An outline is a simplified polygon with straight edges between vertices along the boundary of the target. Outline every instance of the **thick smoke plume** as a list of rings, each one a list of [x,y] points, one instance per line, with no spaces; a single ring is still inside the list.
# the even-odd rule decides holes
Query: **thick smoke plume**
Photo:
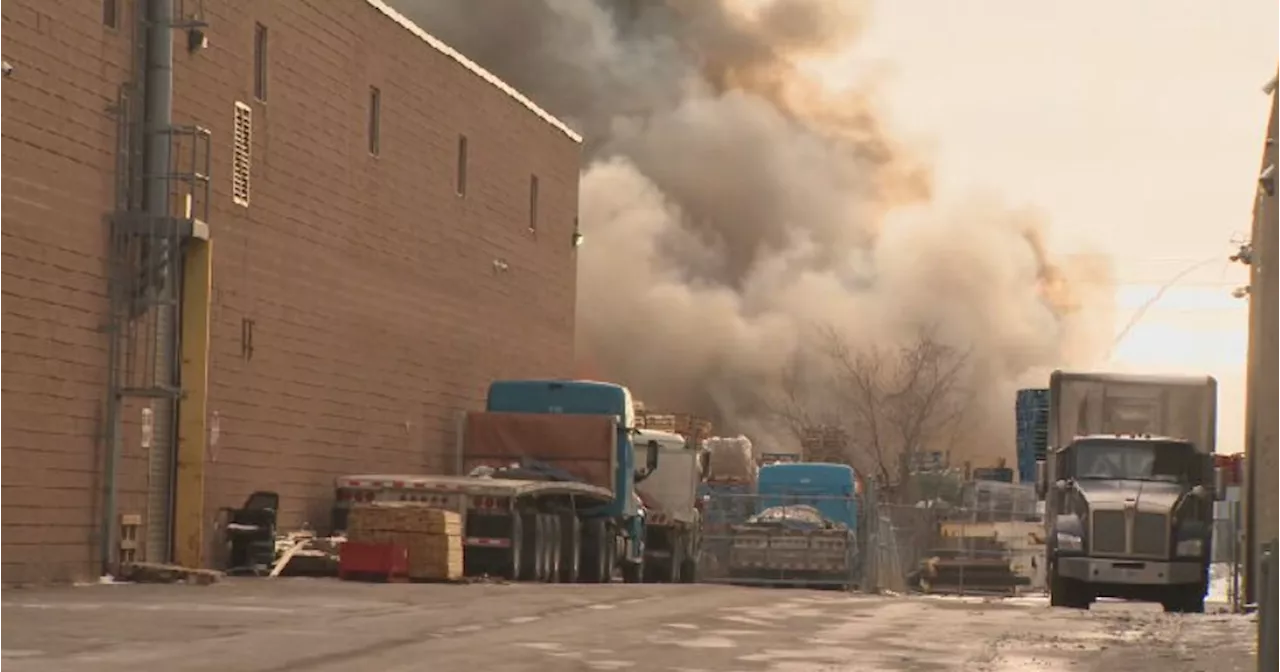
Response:
[[[759,401],[790,358],[812,346],[814,325],[835,327],[857,344],[892,345],[922,325],[936,327],[946,340],[972,353],[976,433],[986,455],[1010,456],[1012,390],[1061,364],[1082,363],[1105,349],[1110,336],[1108,265],[1054,261],[1042,240],[1042,221],[1033,213],[1008,209],[995,199],[979,198],[943,213],[930,202],[930,171],[891,137],[875,107],[873,86],[833,92],[800,70],[801,61],[841,53],[855,44],[866,21],[866,4],[853,0],[399,0],[393,3],[407,16],[500,76],[585,134],[589,161],[582,176],[578,353],[592,375],[629,384],[650,407],[710,414],[722,427],[784,441]]]

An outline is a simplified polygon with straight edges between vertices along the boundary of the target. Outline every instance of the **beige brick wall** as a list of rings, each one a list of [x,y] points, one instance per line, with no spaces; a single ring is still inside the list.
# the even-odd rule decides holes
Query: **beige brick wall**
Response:
[[[334,475],[375,471],[427,472],[446,469],[456,412],[481,405],[485,384],[494,377],[571,375],[576,263],[570,240],[576,214],[579,146],[565,134],[361,0],[320,3],[233,1],[205,3],[209,49],[190,55],[180,34],[175,58],[175,123],[204,125],[212,131],[213,191],[210,225],[215,246],[210,412],[218,414],[219,436],[208,457],[206,511],[211,526],[218,507],[237,504],[253,489],[281,492],[283,524],[326,523]],[[58,578],[92,570],[99,484],[96,435],[105,386],[105,337],[95,331],[104,318],[103,219],[110,207],[115,135],[106,107],[123,72],[129,38],[102,27],[99,2],[49,3],[38,0],[4,2],[4,57],[20,69],[4,86],[4,580]],[[247,209],[230,201],[232,117],[235,100],[254,107],[252,202]],[[120,510],[141,507],[146,472],[140,449],[126,450]],[[267,102],[252,100],[254,22],[269,28]],[[381,89],[381,152],[376,158],[367,152],[368,87]],[[469,136],[468,194],[454,193],[458,134]],[[54,546],[27,528],[51,521],[54,501],[65,503],[65,522]],[[529,232],[529,176],[539,175],[538,231]],[[242,320],[255,322],[252,358],[242,355]],[[68,36],[56,49],[44,34]]]

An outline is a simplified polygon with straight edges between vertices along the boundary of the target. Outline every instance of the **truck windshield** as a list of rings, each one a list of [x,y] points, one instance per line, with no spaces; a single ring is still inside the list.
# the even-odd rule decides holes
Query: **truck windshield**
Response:
[[[1174,482],[1185,482],[1193,480],[1196,462],[1195,448],[1189,444],[1181,442],[1142,440],[1094,440],[1082,441],[1076,445],[1076,479],[1117,479]]]

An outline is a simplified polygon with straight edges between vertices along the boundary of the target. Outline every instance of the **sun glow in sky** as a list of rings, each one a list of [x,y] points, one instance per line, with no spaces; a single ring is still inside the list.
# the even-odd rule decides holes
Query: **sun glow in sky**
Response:
[[[1217,4],[1188,0],[1082,0],[1070,3],[1027,2],[1023,0],[884,0],[874,3],[870,23],[855,52],[816,68],[834,87],[873,74],[883,75],[882,101],[895,130],[933,160],[938,198],[945,201],[975,190],[996,191],[1012,204],[1034,206],[1049,217],[1056,251],[1096,250],[1112,256],[1119,281],[1117,331],[1169,281],[1195,265],[1199,268],[1168,288],[1112,353],[1111,369],[1133,371],[1207,373],[1219,378],[1219,451],[1243,451],[1244,366],[1248,301],[1232,298],[1231,290],[1247,282],[1246,268],[1226,261],[1248,230],[1270,100],[1259,90],[1276,72],[1278,7],[1274,0],[1237,0]],[[1204,263],[1217,254],[1223,263]]]

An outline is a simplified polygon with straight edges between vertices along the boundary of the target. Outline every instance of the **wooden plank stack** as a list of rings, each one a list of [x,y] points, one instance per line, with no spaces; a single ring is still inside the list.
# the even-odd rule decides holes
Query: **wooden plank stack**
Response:
[[[435,581],[460,581],[463,577],[462,517],[456,512],[430,508],[415,502],[376,502],[356,505],[350,512],[347,533],[348,540],[362,543],[399,545],[408,550],[409,579]]]

